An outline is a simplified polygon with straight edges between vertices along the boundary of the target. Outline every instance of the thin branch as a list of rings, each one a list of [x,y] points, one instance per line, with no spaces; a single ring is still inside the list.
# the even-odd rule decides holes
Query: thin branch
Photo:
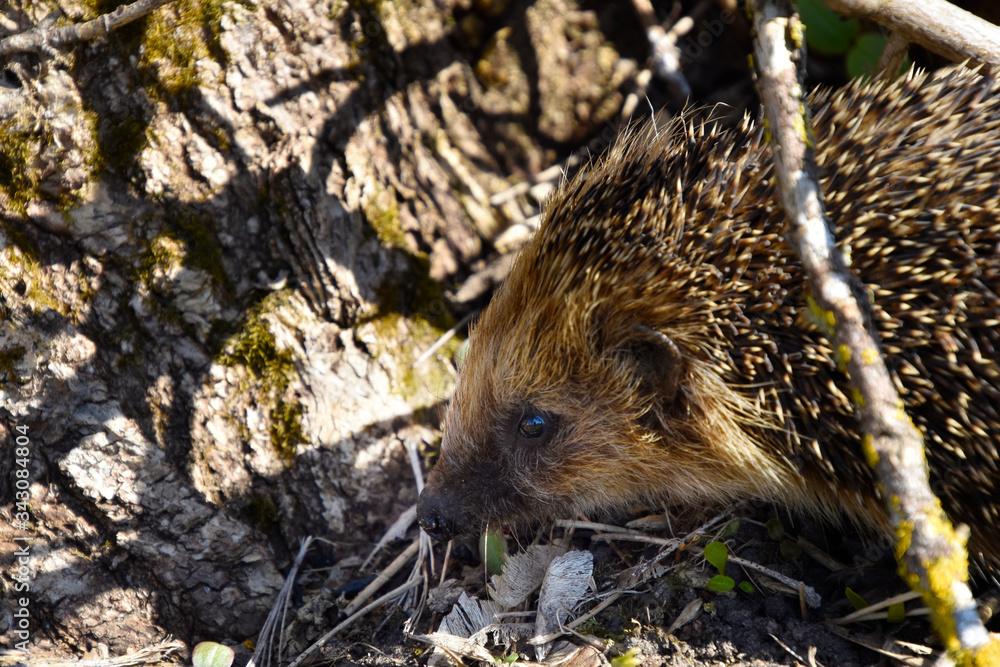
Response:
[[[391,579],[418,551],[420,540],[419,535],[407,549],[399,555],[385,568],[377,575],[376,579],[367,585],[343,611],[350,616],[368,599]]]
[[[264,625],[258,634],[256,649],[252,657],[247,663],[247,667],[257,667],[262,664],[270,664],[271,655],[275,645],[279,646],[276,658],[280,662],[280,643],[284,633],[285,621],[294,584],[300,568],[311,545],[316,540],[311,536],[307,536],[300,545],[299,551],[282,587],[277,595]]]
[[[963,538],[956,533],[929,486],[928,471],[921,435],[906,414],[873,335],[870,313],[858,304],[868,302],[857,280],[849,273],[827,221],[816,173],[803,83],[804,63],[803,24],[792,13],[791,0],[751,0],[748,4],[752,12],[755,33],[754,51],[762,102],[773,139],[771,144],[778,190],[790,224],[789,242],[794,246],[807,277],[811,296],[816,300],[818,320],[834,324],[826,334],[836,339],[835,347],[861,397],[858,407],[863,450],[880,483],[895,532],[901,574],[931,609],[933,625],[952,657],[963,662],[997,649],[980,621],[967,583],[968,561]]]
[[[101,37],[126,24],[144,17],[154,10],[173,0],[138,0],[132,4],[120,7],[93,20],[78,24],[56,28],[43,28],[39,26],[18,34],[10,36],[0,41],[0,56],[26,52],[47,52],[54,48],[80,41],[85,41]]]
[[[371,611],[422,583],[423,579],[413,579],[375,600],[351,615],[315,642],[287,666],[290,667],[298,667],[314,652],[323,646],[331,639],[348,627],[357,620]]]
[[[892,32],[887,41],[876,67],[876,71],[880,77],[891,80],[897,77],[907,56],[910,42],[904,36],[897,32]]]
[[[861,17],[872,20],[900,35],[907,40],[921,45],[932,51],[957,62],[969,60],[974,64],[982,64],[996,72],[1000,66],[1000,27],[953,5],[945,0],[921,0],[917,3],[910,0],[824,0],[825,4],[835,11],[850,17]]]

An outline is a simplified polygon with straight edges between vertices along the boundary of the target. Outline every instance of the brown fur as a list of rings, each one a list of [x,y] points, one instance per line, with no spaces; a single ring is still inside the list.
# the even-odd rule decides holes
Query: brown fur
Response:
[[[622,142],[602,163],[562,187],[549,204],[543,224],[470,334],[470,350],[445,421],[441,458],[420,500],[420,523],[439,537],[499,524],[648,503],[723,503],[752,498],[784,503],[794,509],[883,528],[887,521],[860,449],[848,382],[836,366],[830,344],[809,321],[800,266],[782,237],[784,220],[772,186],[771,165],[761,130],[747,121],[733,131],[720,131],[679,121],[668,129]],[[932,78],[912,72],[902,83],[858,85],[813,98],[814,123],[828,211],[837,228],[837,240],[874,296],[876,324],[902,396],[926,439],[933,483],[952,518],[971,525],[974,550],[1000,552],[1000,85],[955,69]],[[525,438],[519,428],[521,417],[538,413],[548,419],[544,438]]]

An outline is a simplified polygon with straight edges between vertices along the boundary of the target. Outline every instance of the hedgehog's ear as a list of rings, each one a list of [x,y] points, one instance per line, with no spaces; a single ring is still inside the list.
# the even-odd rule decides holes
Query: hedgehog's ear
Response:
[[[680,392],[680,384],[682,373],[682,357],[676,345],[666,334],[645,326],[640,326],[637,337],[629,349],[634,358],[635,363],[645,389],[655,396],[661,412],[666,412],[674,403]]]

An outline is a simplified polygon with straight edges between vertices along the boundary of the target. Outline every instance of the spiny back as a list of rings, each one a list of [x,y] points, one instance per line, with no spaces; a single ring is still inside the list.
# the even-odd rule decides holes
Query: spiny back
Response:
[[[836,367],[830,344],[809,321],[804,275],[783,238],[784,216],[776,199],[763,133],[748,121],[732,131],[678,122],[623,142],[598,165],[559,189],[548,206],[543,224],[474,330],[468,358],[447,418],[441,472],[429,488],[458,488],[457,478],[474,484],[485,457],[504,491],[461,497],[461,519],[523,520],[540,512],[583,510],[663,497],[679,502],[761,497],[826,514],[846,513],[863,522],[885,523],[870,471],[861,455],[848,383]],[[1000,85],[959,68],[934,76],[912,73],[900,82],[857,84],[835,93],[818,93],[812,100],[818,164],[838,242],[874,296],[876,324],[902,395],[927,440],[933,481],[951,515],[973,526],[974,548],[1000,550],[1000,217]],[[542,447],[518,444],[517,414],[554,423]]]

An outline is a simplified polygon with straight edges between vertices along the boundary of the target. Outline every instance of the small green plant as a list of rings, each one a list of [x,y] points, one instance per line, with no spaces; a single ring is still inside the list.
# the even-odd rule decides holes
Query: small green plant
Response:
[[[735,536],[741,525],[739,520],[734,519],[726,523],[718,535],[718,539],[726,539]]]
[[[741,525],[739,521],[735,519],[724,524],[720,530],[714,535],[703,534],[696,537],[694,543],[700,545],[705,545],[711,542],[727,539],[736,535]]]
[[[610,659],[610,663],[612,667],[637,667],[642,664],[642,659],[639,653],[639,649],[635,647],[628,650],[625,654]]]
[[[782,558],[789,561],[795,560],[801,555],[802,551],[801,547],[793,540],[787,536],[785,529],[779,518],[772,518],[766,522],[765,526],[770,538],[778,542],[779,552]]]
[[[852,607],[856,610],[862,610],[870,605],[858,594],[849,587],[845,588],[845,594]]]
[[[768,520],[765,525],[768,535],[772,540],[779,541],[785,538],[786,534],[785,529],[781,520],[775,517]]]
[[[193,667],[230,667],[234,661],[235,657],[234,649],[215,642],[206,641],[196,645],[192,653],[192,663]]]
[[[488,575],[500,574],[508,551],[506,541],[502,533],[497,530],[488,530],[482,534],[480,542],[480,554]]]
[[[887,613],[887,620],[891,623],[901,623],[906,617],[905,607],[903,602],[897,602],[888,606]],[[859,610],[864,609],[870,606],[864,599],[864,598],[854,591],[849,586],[845,590],[845,594],[849,601],[855,610]]]
[[[844,56],[847,72],[851,78],[869,75],[874,71],[886,42],[886,37],[879,32],[863,31],[859,21],[845,19],[818,0],[800,0],[799,5],[801,19],[806,26],[806,40],[809,48],[819,54]]]
[[[704,549],[704,555],[707,561],[711,564],[718,570],[719,574],[712,577],[708,583],[708,588],[713,591],[722,592],[731,590],[735,587],[735,583],[733,579],[725,575],[725,568],[728,558],[728,549],[724,543],[716,541],[706,545]]]

